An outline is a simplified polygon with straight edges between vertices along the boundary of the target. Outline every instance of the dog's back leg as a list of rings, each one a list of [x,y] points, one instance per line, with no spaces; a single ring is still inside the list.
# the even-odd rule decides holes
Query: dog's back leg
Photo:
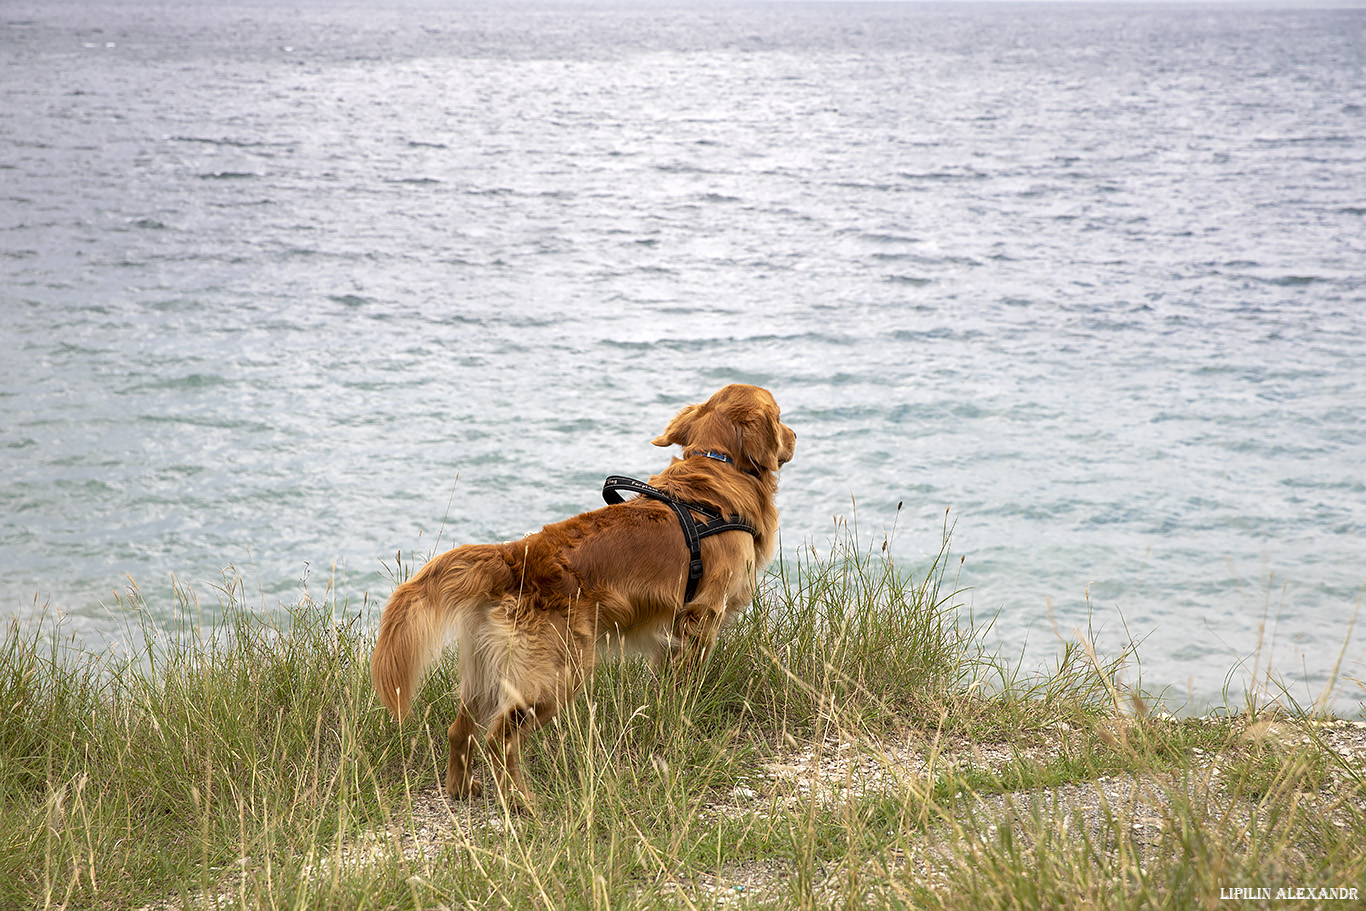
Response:
[[[482,785],[473,778],[470,766],[470,753],[477,734],[477,727],[469,706],[462,701],[457,717],[448,732],[449,756],[446,778],[446,790],[452,797],[478,797],[482,792]]]
[[[491,763],[499,791],[505,799],[526,809],[534,811],[533,800],[522,776],[520,751],[522,735],[535,727],[536,710],[534,706],[508,709],[495,719],[488,733]]]
[[[490,726],[488,734],[489,756],[499,791],[509,803],[529,812],[535,813],[535,801],[525,783],[521,768],[521,746],[523,737],[545,725],[558,713],[562,703],[558,698],[552,697],[529,706],[510,707],[497,716]]]
[[[524,737],[547,724],[569,703],[592,670],[596,655],[591,638],[571,634],[565,617],[558,619],[552,638],[560,640],[551,647],[538,652],[535,672],[516,679],[505,679],[504,690],[511,698],[505,699],[487,725],[488,752],[497,785],[504,798],[534,813],[534,802],[523,778],[521,766],[521,745]]]

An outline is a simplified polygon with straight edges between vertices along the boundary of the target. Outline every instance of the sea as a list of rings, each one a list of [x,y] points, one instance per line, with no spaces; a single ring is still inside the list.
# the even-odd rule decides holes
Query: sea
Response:
[[[53,626],[90,651],[127,648],[130,629],[214,622],[228,592],[269,613],[311,597],[372,624],[402,568],[459,542],[507,540],[598,504],[605,475],[650,476],[670,458],[649,442],[679,408],[735,381],[768,387],[799,439],[779,489],[784,560],[856,546],[923,576],[946,544],[943,590],[983,647],[1018,674],[1047,673],[1081,641],[1174,713],[1220,712],[1271,699],[1360,717],[1366,700],[1366,8],[1241,3],[541,2],[414,0],[5,0],[0,26],[0,615]]]

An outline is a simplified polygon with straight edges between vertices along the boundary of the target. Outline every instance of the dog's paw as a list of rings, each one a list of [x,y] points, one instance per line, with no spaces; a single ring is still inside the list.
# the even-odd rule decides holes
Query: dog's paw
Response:
[[[446,790],[451,797],[458,799],[477,799],[483,795],[483,784],[475,778],[468,778],[461,782],[453,782],[448,780]]]
[[[513,815],[524,818],[536,818],[540,815],[538,801],[526,792],[518,791],[512,794],[507,805],[508,811]]]

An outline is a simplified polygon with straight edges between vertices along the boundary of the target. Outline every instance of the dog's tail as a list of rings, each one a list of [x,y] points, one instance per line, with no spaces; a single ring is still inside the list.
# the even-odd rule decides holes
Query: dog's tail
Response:
[[[393,714],[401,719],[409,715],[415,694],[429,668],[439,659],[462,616],[470,612],[482,610],[502,599],[512,584],[511,573],[498,545],[465,545],[433,558],[412,578],[396,588],[383,611],[377,643],[371,659],[371,679],[380,698]]]

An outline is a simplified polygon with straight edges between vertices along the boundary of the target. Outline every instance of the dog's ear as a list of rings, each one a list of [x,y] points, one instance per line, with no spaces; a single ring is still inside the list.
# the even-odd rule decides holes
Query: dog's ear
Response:
[[[736,421],[735,427],[738,439],[738,457],[756,467],[767,471],[776,472],[781,468],[778,422],[776,416],[772,416],[765,410],[757,409],[748,413],[743,419]]]
[[[664,447],[676,444],[686,446],[689,441],[693,426],[701,410],[701,405],[691,404],[681,410],[672,420],[663,433],[652,441],[653,445]]]

